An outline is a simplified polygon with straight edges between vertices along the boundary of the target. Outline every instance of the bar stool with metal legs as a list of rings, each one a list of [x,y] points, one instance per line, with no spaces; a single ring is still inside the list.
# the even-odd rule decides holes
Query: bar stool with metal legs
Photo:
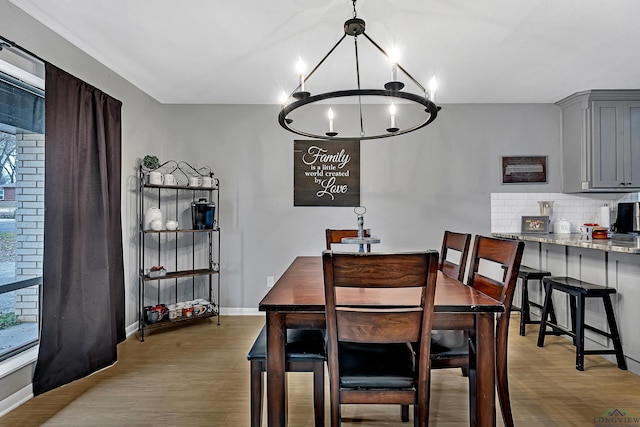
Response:
[[[544,290],[542,279],[547,276],[551,276],[551,273],[548,271],[536,269],[526,266],[521,265],[518,276],[522,283],[521,290],[520,307],[512,306],[512,311],[518,311],[521,313],[520,322],[520,335],[525,337],[527,324],[538,324],[541,322],[537,320],[531,320],[530,313],[530,306],[534,306],[542,310],[543,306],[540,304],[529,299],[528,286],[528,282],[531,280],[535,280],[540,281],[540,285]],[[553,323],[557,323],[554,312],[551,310],[551,319]]]
[[[616,293],[615,288],[610,288],[569,277],[544,277],[544,283],[546,292],[539,332],[537,345],[543,348],[545,335],[570,335],[576,348],[576,369],[584,371],[584,355],[595,354],[615,354],[619,369],[626,371],[627,367],[610,298],[610,295]],[[547,320],[549,314],[553,309],[552,294],[554,290],[567,293],[570,297],[571,319],[571,330],[566,329],[554,322]],[[603,302],[610,333],[589,325],[585,324],[585,298],[601,298]],[[584,334],[585,328],[612,340],[614,350],[584,350]],[[547,327],[551,327],[552,331],[547,331]]]

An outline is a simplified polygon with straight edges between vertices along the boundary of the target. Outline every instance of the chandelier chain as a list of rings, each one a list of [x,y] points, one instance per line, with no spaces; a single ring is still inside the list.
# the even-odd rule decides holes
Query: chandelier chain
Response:
[[[357,18],[356,3],[357,0],[352,0],[353,6],[353,18]]]
[[[360,75],[359,58],[358,51],[357,36],[354,36],[355,58],[356,68],[357,84],[358,92],[361,88]],[[361,94],[358,94],[359,113],[360,125],[360,135],[363,136],[365,135],[363,124],[362,103],[362,98]],[[354,1],[355,6],[355,0]]]

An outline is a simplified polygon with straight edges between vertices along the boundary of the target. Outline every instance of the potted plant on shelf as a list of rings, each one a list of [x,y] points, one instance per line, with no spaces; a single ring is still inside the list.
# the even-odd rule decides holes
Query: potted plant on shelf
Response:
[[[153,170],[159,168],[160,164],[159,160],[157,156],[150,155],[146,155],[143,159],[143,167],[149,170]]]
[[[146,170],[150,172],[145,173],[145,180],[146,184],[151,184],[158,185],[162,184],[162,176],[161,172],[156,170],[160,167],[159,159],[155,156],[147,155],[143,158],[142,167]]]

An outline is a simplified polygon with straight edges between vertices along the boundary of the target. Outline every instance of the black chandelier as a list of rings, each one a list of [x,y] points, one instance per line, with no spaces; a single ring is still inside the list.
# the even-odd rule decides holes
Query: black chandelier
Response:
[[[299,84],[290,95],[281,101],[282,107],[278,116],[278,121],[283,128],[296,134],[312,138],[329,140],[378,139],[405,134],[423,128],[435,120],[440,109],[434,102],[435,87],[431,87],[429,92],[365,32],[365,21],[357,17],[356,0],[352,0],[353,6],[353,17],[344,22],[344,34],[307,76],[299,69]],[[354,38],[356,89],[339,90],[316,94],[307,91],[307,82],[310,78],[348,35]],[[392,80],[384,84],[384,89],[362,89],[361,85],[358,39],[361,34],[392,63]],[[305,106],[318,103],[329,104],[328,115],[328,132],[323,132],[316,128],[310,131],[309,119],[299,120],[295,112],[301,112]],[[357,105],[357,111],[354,115],[357,122],[350,133],[338,132],[338,126],[334,127],[334,108],[348,103],[348,98],[356,99],[350,103]],[[363,112],[372,107],[363,104],[363,99],[372,99],[371,104],[379,107],[389,105],[389,127],[378,120],[366,121]],[[412,108],[411,118],[405,126],[398,126],[396,111],[401,108]],[[417,88],[421,95],[403,90],[406,85],[397,78],[399,69]]]

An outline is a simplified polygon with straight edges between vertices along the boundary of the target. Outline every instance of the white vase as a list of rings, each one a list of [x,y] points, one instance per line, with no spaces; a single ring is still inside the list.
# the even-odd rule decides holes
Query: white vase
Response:
[[[150,207],[146,212],[144,216],[144,230],[152,230],[151,223],[154,221],[159,220],[162,225],[163,223],[163,217],[162,213],[160,209],[156,207]]]

